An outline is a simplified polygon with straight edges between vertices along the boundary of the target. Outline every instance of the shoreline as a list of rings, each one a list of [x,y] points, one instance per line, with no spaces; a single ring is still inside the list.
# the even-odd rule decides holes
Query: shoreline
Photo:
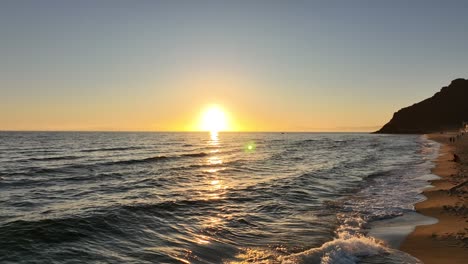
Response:
[[[427,134],[428,138],[441,144],[438,156],[435,161],[435,167],[430,171],[441,178],[430,181],[433,187],[425,190],[423,194],[428,199],[415,204],[415,210],[422,215],[432,217],[438,220],[437,224],[417,226],[414,231],[407,236],[400,247],[401,250],[414,256],[427,264],[436,263],[465,263],[468,258],[468,209],[465,204],[468,200],[467,190],[468,154],[468,134],[461,137],[454,142],[450,142],[449,137],[457,136],[455,132],[450,133],[438,134]],[[454,156],[455,152],[460,158],[459,162],[454,162]]]

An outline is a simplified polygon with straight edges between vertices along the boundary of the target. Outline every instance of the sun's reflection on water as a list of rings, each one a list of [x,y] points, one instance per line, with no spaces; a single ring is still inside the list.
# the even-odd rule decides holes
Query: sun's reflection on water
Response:
[[[206,244],[210,243],[210,237],[209,237],[205,235],[196,235],[195,238],[195,242],[198,244]]]
[[[219,143],[219,135],[217,131],[210,131],[210,142],[209,140],[210,145],[215,145],[216,147]]]
[[[203,195],[205,200],[215,200],[223,199],[226,192],[227,186],[216,176],[210,179],[207,179],[207,186]]]
[[[213,157],[208,157],[207,160],[208,164],[213,165],[218,165],[223,163],[223,159],[222,161],[221,157],[217,156],[211,156]]]
[[[218,185],[219,184],[219,180],[212,180],[211,183],[213,185]]]
[[[223,167],[224,168],[215,167],[217,168],[211,168],[204,171],[211,174],[214,174],[218,172],[227,169]]]
[[[210,148],[209,155],[202,161],[209,167],[203,171],[202,185],[197,194],[202,199],[208,202],[209,201],[224,200],[227,193],[228,186],[224,180],[220,175],[219,172],[227,168],[218,165],[223,164],[223,157],[220,153],[221,146],[218,132],[210,132],[209,139],[206,144],[206,147]],[[216,233],[221,229],[227,216],[222,212],[224,208],[215,208],[209,214],[202,216],[198,232],[192,233],[192,238],[195,243],[199,245],[208,245],[216,241]]]

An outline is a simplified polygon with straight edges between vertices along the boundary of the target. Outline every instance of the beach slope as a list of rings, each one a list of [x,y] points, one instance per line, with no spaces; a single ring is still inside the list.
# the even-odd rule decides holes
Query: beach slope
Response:
[[[416,257],[427,264],[436,263],[467,263],[468,257],[468,210],[466,206],[468,198],[467,192],[468,190],[467,178],[468,166],[468,135],[456,137],[456,133],[448,133],[442,134],[428,134],[429,138],[441,143],[440,155],[436,161],[436,167],[431,171],[442,178],[432,181],[433,187],[423,192],[428,199],[415,205],[415,209],[421,214],[433,217],[438,219],[438,223],[432,225],[420,226],[416,227],[415,231],[408,236],[400,249]],[[450,137],[457,138],[454,143],[450,141]],[[458,160],[454,160],[454,154],[458,156]]]

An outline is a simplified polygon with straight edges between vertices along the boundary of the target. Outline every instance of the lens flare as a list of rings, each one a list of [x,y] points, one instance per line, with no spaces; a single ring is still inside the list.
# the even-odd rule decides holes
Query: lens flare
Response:
[[[254,152],[256,150],[256,146],[255,142],[251,141],[252,142],[247,142],[249,143],[245,144],[244,149],[245,152],[250,153]]]

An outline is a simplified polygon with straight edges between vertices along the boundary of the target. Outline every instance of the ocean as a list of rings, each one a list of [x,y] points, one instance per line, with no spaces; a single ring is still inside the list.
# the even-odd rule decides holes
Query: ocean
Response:
[[[414,213],[414,204],[424,199],[421,192],[432,178],[433,159],[438,155],[438,144],[419,135],[382,135],[358,133],[229,133],[76,132],[0,132],[0,263],[419,263],[417,259],[397,249],[403,238],[418,224],[435,221]]]

